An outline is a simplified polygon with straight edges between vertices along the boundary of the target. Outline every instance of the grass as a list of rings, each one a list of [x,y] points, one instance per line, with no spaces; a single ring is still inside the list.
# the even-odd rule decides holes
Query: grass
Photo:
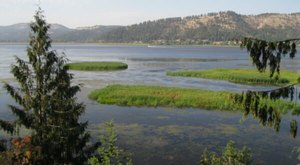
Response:
[[[280,86],[285,85],[291,83],[296,83],[298,77],[296,72],[288,71],[284,70],[280,71],[280,76],[278,80],[277,81],[273,78],[269,78],[269,72],[260,73],[260,72],[255,69],[210,69],[208,70],[199,70],[187,71],[171,72],[167,72],[167,75],[172,76],[192,77],[199,78],[217,79],[220,80],[227,80],[231,82],[238,83],[247,84],[268,85],[273,85]]]
[[[96,90],[90,93],[89,98],[103,104],[110,104],[124,106],[129,106],[166,107],[189,108],[198,108],[210,110],[210,109],[219,110],[242,110],[242,105],[234,104],[232,100],[232,94],[236,94],[235,93],[224,91],[214,91],[199,89],[192,89],[171,87],[149,86],[139,86],[117,85],[112,85],[102,89]],[[289,110],[296,110],[300,109],[300,104],[296,104],[292,102],[281,100],[272,101],[268,100],[263,101],[269,106],[275,107],[279,109],[283,112],[287,112]]]
[[[124,63],[118,62],[80,62],[78,63],[70,63],[66,64],[70,69],[71,70],[89,71],[108,71],[119,70],[123,70],[128,68],[128,65]]]

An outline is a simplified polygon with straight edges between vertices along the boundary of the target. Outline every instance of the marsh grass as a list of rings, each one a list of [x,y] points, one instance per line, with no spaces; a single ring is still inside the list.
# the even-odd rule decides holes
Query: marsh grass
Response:
[[[198,89],[191,89],[171,87],[149,86],[139,86],[117,85],[112,85],[102,89],[96,90],[90,93],[89,98],[103,104],[111,104],[123,106],[129,106],[164,107],[191,108],[198,108],[210,110],[210,109],[219,110],[242,110],[242,106],[232,101],[232,96],[237,93],[222,91],[214,91]],[[273,109],[278,109],[283,112],[286,112],[290,110],[300,110],[300,105],[293,102],[282,100],[270,101],[272,100],[263,100],[268,106],[277,107]]]
[[[79,62],[77,63],[70,63],[66,64],[70,69],[71,70],[89,71],[108,71],[119,70],[123,70],[128,68],[128,65],[124,63],[120,62]]]
[[[297,72],[282,70],[280,73],[279,79],[277,81],[273,78],[269,78],[269,72],[267,72],[261,73],[254,69],[232,69],[218,68],[220,69],[199,70],[187,71],[171,72],[167,72],[168,77],[169,76],[180,76],[185,77],[206,78],[210,79],[227,80],[236,83],[248,84],[265,85],[273,85],[280,86],[285,85],[291,83],[296,83],[297,81]]]

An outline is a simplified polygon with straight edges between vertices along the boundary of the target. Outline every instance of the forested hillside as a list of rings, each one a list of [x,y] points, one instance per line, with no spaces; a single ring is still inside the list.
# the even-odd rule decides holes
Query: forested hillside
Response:
[[[244,36],[261,38],[262,39],[273,40],[296,37],[300,37],[300,13],[290,14],[264,14],[253,16],[255,15],[240,15],[234,12],[228,11],[229,12],[212,13],[205,15],[185,17],[186,18],[170,18],[153,21],[144,22],[142,23],[116,29],[107,34],[103,40],[110,42],[139,42],[146,43],[169,44],[202,44],[214,42],[217,43],[221,41],[228,41]]]
[[[226,12],[212,13],[202,15],[192,16],[181,18],[169,18],[152,21],[148,21],[141,23],[128,26],[96,26],[84,28],[71,29],[62,25],[52,24],[52,29],[51,34],[54,41],[63,42],[92,42],[115,43],[131,43],[154,44],[227,44],[231,44],[233,39],[239,38],[244,36],[262,38],[260,39],[275,40],[289,38],[300,37],[300,13],[286,14],[276,14],[271,13],[256,15],[241,15],[231,11]],[[0,26],[0,42],[24,42],[28,37],[29,28],[28,24],[18,24],[10,26]]]

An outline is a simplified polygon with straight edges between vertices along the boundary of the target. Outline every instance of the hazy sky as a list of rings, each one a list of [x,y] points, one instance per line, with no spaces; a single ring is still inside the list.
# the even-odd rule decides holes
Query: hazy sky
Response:
[[[243,14],[257,14],[269,12],[286,13],[300,12],[300,0],[41,0],[40,4],[45,13],[44,13],[48,22],[62,24],[72,28],[77,27],[97,25],[127,25],[142,22],[148,20],[153,20],[161,18],[181,16],[196,15],[212,12],[224,11],[231,10]],[[38,0],[0,0],[0,25],[8,25],[22,22],[30,22],[39,2]]]

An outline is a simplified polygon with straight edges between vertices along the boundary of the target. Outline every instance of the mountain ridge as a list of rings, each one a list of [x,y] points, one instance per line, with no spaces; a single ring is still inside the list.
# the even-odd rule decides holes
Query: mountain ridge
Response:
[[[123,43],[158,44],[198,44],[221,43],[230,44],[233,39],[244,37],[253,37],[270,40],[286,39],[287,38],[300,37],[300,12],[287,14],[273,13],[266,13],[255,15],[244,15],[231,11],[226,11],[183,17],[177,17],[154,20],[155,21],[147,21],[127,26],[106,26],[98,25],[87,27],[83,27],[72,29],[60,24],[51,24],[52,27],[50,32],[54,41],[61,42],[80,42]],[[29,23],[26,29],[26,23],[21,23],[8,26],[0,26],[0,42],[16,42],[27,41],[29,32]]]

